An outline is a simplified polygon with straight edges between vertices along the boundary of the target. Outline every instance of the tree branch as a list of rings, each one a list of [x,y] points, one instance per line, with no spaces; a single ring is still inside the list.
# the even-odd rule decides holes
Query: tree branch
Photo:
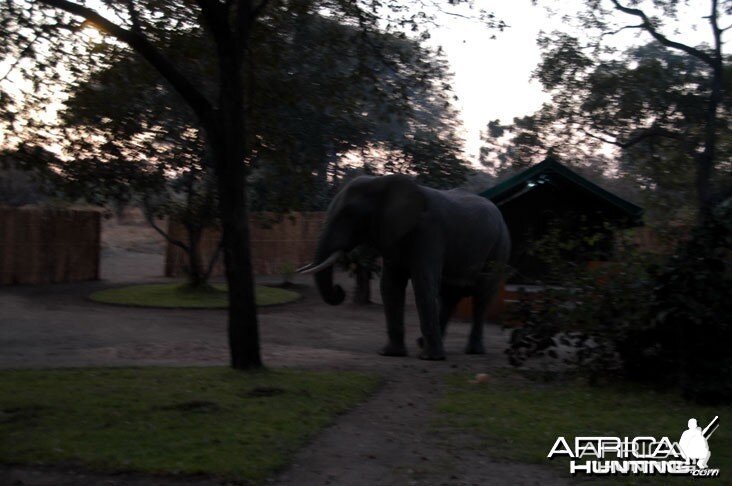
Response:
[[[142,35],[142,29],[138,13],[134,6],[133,0],[127,0],[127,8],[131,23],[132,27],[132,31]]]
[[[230,35],[229,27],[227,21],[227,13],[229,8],[228,4],[224,6],[216,1],[208,0],[196,0],[196,4],[200,7],[204,25],[214,39],[217,45],[223,45],[232,42]]]
[[[15,69],[24,58],[26,54],[32,50],[34,43],[44,36],[41,34],[37,34],[33,39],[19,54],[18,56],[11,65],[5,74],[0,78],[0,82],[5,81],[8,77]]]
[[[270,2],[270,0],[261,0],[259,4],[254,7],[251,12],[251,19],[254,20],[259,17]]]
[[[163,76],[191,107],[205,127],[210,128],[214,126],[214,110],[211,104],[206,98],[173,64],[170,60],[166,57],[141,33],[131,31],[121,27],[90,8],[65,0],[38,0],[48,6],[60,9],[85,19],[96,27],[130,46],[135,51],[151,64]]]
[[[617,10],[630,15],[637,17],[642,20],[642,24],[644,29],[651,34],[651,36],[663,45],[667,47],[683,51],[690,55],[699,59],[711,66],[714,67],[715,61],[712,56],[701,50],[679,42],[673,41],[669,39],[658,31],[649,18],[642,10],[636,8],[632,8],[621,5],[617,0],[611,0]]]
[[[360,6],[354,2],[350,9],[355,17],[357,18],[361,34],[360,35],[361,39],[370,47],[374,56],[378,58],[384,66],[397,76],[401,75],[400,74],[398,67],[390,60],[385,56],[382,50],[382,47],[377,45],[371,38],[369,33],[368,22]]]
[[[715,60],[718,60],[721,66],[722,53],[721,55],[721,49],[722,41],[721,43],[722,30],[719,26],[718,21],[718,0],[712,0],[712,11],[709,18],[710,25],[711,25],[715,42],[714,46],[715,54]],[[716,62],[714,68],[718,67],[717,66]]]
[[[619,136],[610,135],[614,138],[612,139],[605,136],[594,134],[584,129],[583,130],[586,135],[597,140],[620,147],[620,148],[625,149],[629,148],[647,139],[656,137],[665,138],[686,142],[686,138],[682,134],[658,127],[654,126],[644,130],[642,130],[624,141],[621,141]]]
[[[189,246],[177,239],[173,238],[158,225],[155,221],[155,219],[151,211],[150,211],[145,207],[143,211],[146,219],[153,229],[163,237],[167,241],[171,244],[177,246],[183,250],[188,253],[190,250]]]
[[[208,281],[209,278],[220,255],[223,245],[223,240],[220,240],[214,253],[210,259],[208,263],[207,268],[203,276],[203,281]]]
[[[614,31],[608,32],[603,32],[600,37],[610,36],[615,35],[625,30],[630,29],[643,29],[645,28],[645,24],[639,24],[635,25],[630,25],[622,27]]]
[[[237,53],[238,59],[242,59],[244,48],[247,44],[241,42],[246,39],[253,20],[252,0],[238,0],[236,3],[236,14],[233,37],[236,46],[241,46]]]
[[[271,2],[270,0],[261,0],[255,5],[253,0],[238,0],[236,10],[236,22],[234,28],[234,38],[237,44],[235,45],[244,46],[249,44],[243,41],[248,37],[250,31],[255,20],[262,15],[264,11]]]
[[[602,135],[597,135],[593,133],[586,129],[581,130],[589,137],[611,145],[620,146],[622,145],[618,140],[619,137],[613,136],[614,140]]]

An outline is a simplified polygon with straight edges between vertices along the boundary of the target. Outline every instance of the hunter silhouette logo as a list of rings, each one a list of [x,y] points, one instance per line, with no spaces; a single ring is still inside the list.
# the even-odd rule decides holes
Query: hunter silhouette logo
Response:
[[[719,417],[715,416],[703,430],[699,427],[695,418],[688,419],[688,428],[682,434],[678,442],[673,442],[667,437],[656,438],[648,436],[628,437],[589,436],[585,437],[575,437],[573,446],[563,437],[557,438],[547,457],[551,459],[557,456],[565,455],[570,459],[569,470],[571,474],[581,473],[598,475],[619,474],[666,474],[711,477],[719,476],[719,470],[706,467],[711,455],[708,441],[719,425]]]
[[[678,443],[681,452],[685,459],[692,461],[696,461],[696,465],[702,469],[707,468],[707,463],[711,455],[708,444],[708,440],[717,428],[719,423],[717,415],[704,430],[697,426],[697,421],[694,417],[688,420],[688,430],[684,431]]]

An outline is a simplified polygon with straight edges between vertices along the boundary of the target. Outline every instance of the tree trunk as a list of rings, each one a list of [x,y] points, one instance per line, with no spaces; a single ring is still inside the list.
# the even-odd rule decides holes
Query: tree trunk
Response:
[[[705,220],[709,213],[713,202],[712,197],[711,178],[717,154],[716,150],[718,125],[718,110],[722,99],[724,78],[721,60],[713,67],[713,74],[711,90],[706,116],[704,149],[697,159],[697,166],[695,182],[701,221]]]
[[[246,141],[245,110],[243,97],[244,89],[241,70],[242,60],[238,51],[245,46],[219,45],[220,87],[220,98],[214,135],[211,139],[219,197],[222,229],[222,245],[229,296],[229,315],[228,332],[231,360],[231,366],[235,369],[247,369],[261,367],[262,362],[260,354],[257,312],[255,300],[255,287],[251,263],[249,226],[246,199],[246,169],[245,165]]]
[[[223,227],[223,249],[229,293],[229,318],[228,331],[231,356],[231,366],[236,369],[244,369],[262,366],[259,345],[258,323],[255,299],[255,287],[252,273],[248,221],[248,212],[243,198],[226,196],[222,205]]]
[[[194,288],[203,286],[206,283],[201,262],[200,245],[201,232],[200,228],[195,228],[188,224],[184,225],[188,234],[188,241],[189,241],[187,254],[188,256],[188,282],[190,286]]]
[[[718,118],[718,111],[724,95],[724,72],[722,46],[722,36],[723,30],[719,26],[719,9],[718,0],[711,0],[712,11],[708,19],[714,35],[713,53],[707,62],[712,69],[711,90],[706,112],[706,121],[704,131],[704,149],[697,159],[697,163],[695,183],[698,199],[700,220],[703,224],[710,215],[713,202],[711,179],[717,155],[717,147],[719,123]]]
[[[258,323],[255,300],[255,288],[250,257],[250,239],[248,223],[248,213],[245,196],[245,172],[242,158],[238,156],[239,151],[230,134],[221,141],[226,146],[218,148],[216,158],[216,170],[219,189],[221,224],[222,222],[222,247],[229,293],[228,333],[232,367],[236,369],[248,369],[262,366],[259,347]]]

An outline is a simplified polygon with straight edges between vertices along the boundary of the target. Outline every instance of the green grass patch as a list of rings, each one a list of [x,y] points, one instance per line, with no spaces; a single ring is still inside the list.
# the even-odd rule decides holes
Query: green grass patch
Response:
[[[92,293],[89,297],[93,301],[105,303],[147,307],[182,308],[228,308],[227,288],[225,284],[216,284],[199,288],[193,288],[185,284],[175,283],[165,283],[163,284],[153,284],[137,285],[103,290]],[[294,301],[301,297],[299,293],[289,290],[263,286],[256,286],[256,302],[258,306],[266,306],[280,304]]]
[[[369,395],[379,383],[379,378],[371,375],[344,372],[267,371],[239,372],[226,368],[160,368],[0,371],[0,462],[28,464],[73,464],[104,470],[186,474],[202,473],[245,481],[259,482],[287,464],[295,451],[320,429],[334,420],[334,416],[345,411]]]
[[[571,447],[575,436],[601,436],[634,437],[639,436],[668,437],[673,441],[678,441],[690,418],[695,417],[703,428],[717,414],[720,418],[720,426],[708,442],[712,453],[708,467],[720,469],[720,478],[732,472],[732,427],[725,419],[732,416],[732,406],[708,407],[688,402],[673,394],[661,393],[631,385],[611,385],[594,387],[572,382],[536,383],[509,371],[491,374],[491,381],[484,384],[470,384],[471,377],[464,375],[453,375],[448,378],[448,391],[438,405],[441,415],[437,425],[474,433],[481,447],[492,457],[556,466],[568,472],[568,460],[558,457],[550,461],[546,457],[558,436],[564,436]],[[604,477],[603,480],[631,484],[645,482],[654,477],[644,476]],[[693,478],[675,478],[655,476],[655,480],[664,483],[680,484]]]

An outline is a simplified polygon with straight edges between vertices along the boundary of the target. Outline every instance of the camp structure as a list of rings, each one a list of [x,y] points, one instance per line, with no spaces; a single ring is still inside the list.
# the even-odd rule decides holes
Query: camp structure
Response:
[[[510,262],[514,270],[510,281],[518,283],[531,283],[544,280],[550,270],[545,257],[540,256],[540,243],[546,243],[545,247],[556,249],[560,258],[578,262],[601,261],[612,260],[615,233],[619,230],[642,225],[642,208],[604,189],[549,156],[543,161],[503,181],[480,194],[494,202],[502,212],[512,237],[512,256]]]

